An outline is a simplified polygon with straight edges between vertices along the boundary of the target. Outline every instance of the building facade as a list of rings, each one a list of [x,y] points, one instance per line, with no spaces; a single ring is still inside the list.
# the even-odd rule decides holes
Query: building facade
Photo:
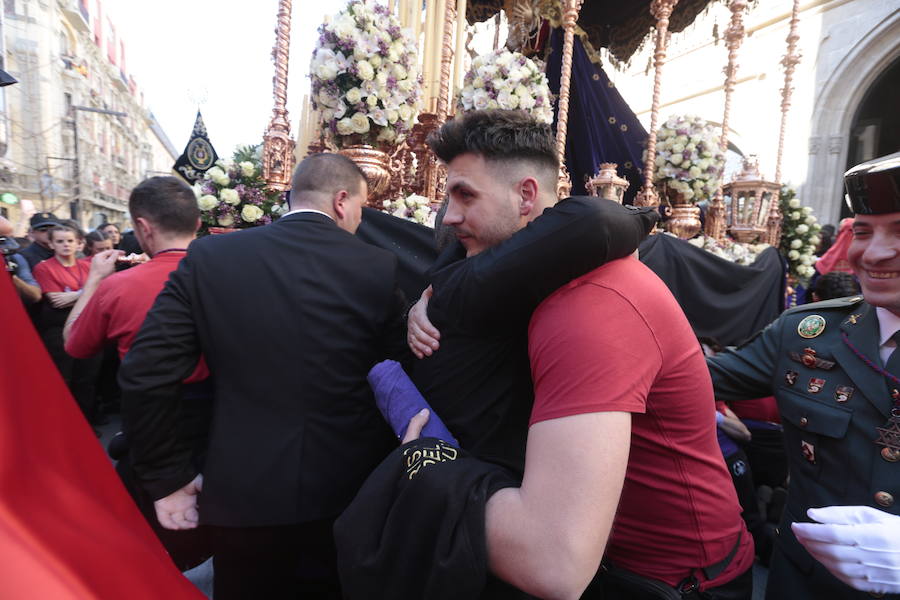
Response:
[[[844,214],[842,174],[850,166],[872,158],[900,150],[900,112],[895,109],[900,92],[900,8],[895,0],[804,0],[800,2],[798,48],[802,58],[794,73],[792,103],[788,117],[781,180],[797,189],[803,203],[813,207],[822,223],[835,223]],[[743,154],[757,154],[763,176],[774,178],[781,111],[781,90],[785,77],[780,63],[786,52],[792,5],[792,0],[763,0],[751,3],[743,18],[746,34],[738,53],[738,66],[729,122],[729,142]],[[724,72],[728,53],[724,37],[731,15],[726,2],[716,2],[685,31],[671,34],[662,80],[660,122],[673,114],[693,114],[721,124],[724,106]],[[623,70],[607,69],[614,83],[648,129],[653,85],[652,43],[647,43]]]
[[[127,226],[127,200],[131,189],[146,176],[170,173],[177,153],[146,104],[135,81],[126,68],[125,42],[117,37],[115,26],[104,13],[100,0],[5,0],[2,27],[5,70],[20,81],[3,89],[4,97],[0,145],[0,199],[5,192],[16,196],[16,204],[0,201],[0,207],[22,232],[25,216],[32,210],[53,212],[59,217],[75,217],[86,230],[108,221]]]

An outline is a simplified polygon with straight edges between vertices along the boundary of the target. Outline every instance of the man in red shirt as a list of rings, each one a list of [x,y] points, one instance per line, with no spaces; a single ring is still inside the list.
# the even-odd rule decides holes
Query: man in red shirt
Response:
[[[82,293],[66,321],[64,335],[66,352],[75,357],[92,356],[101,350],[106,343],[112,342],[116,344],[120,358],[124,357],[155,299],[167,280],[169,273],[177,268],[199,226],[199,211],[192,190],[176,177],[153,177],[143,182],[132,191],[129,206],[136,233],[142,247],[153,260],[116,274],[115,267],[122,252],[117,250],[104,250],[94,256]],[[202,361],[187,382],[202,380],[207,376]]]
[[[129,197],[129,209],[137,238],[146,254],[152,257],[150,261],[120,272],[115,271],[117,261],[123,252],[115,249],[104,250],[94,255],[81,295],[67,319],[63,333],[66,352],[75,357],[94,356],[108,343],[115,343],[120,359],[127,353],[147,314],[172,271],[176,269],[195,235],[200,223],[196,199],[192,189],[176,177],[153,177],[136,186]],[[208,557],[203,531],[172,531],[159,525],[153,500],[134,480],[133,470],[127,460],[120,460],[117,469],[130,492],[176,564],[183,570],[194,566]],[[202,358],[185,382],[182,398],[184,408],[179,426],[180,441],[195,448],[195,460],[201,463],[204,450],[205,427],[200,425],[202,418],[210,409],[211,393],[205,381],[209,374]]]
[[[485,521],[489,567],[496,576],[538,597],[579,598],[594,577],[605,553],[610,567],[588,591],[609,598],[639,598],[637,590],[615,575],[625,572],[683,589],[696,585],[711,598],[750,598],[753,545],[740,516],[740,507],[716,440],[714,398],[701,350],[683,312],[663,283],[636,259],[630,257],[610,262],[563,286],[537,307],[529,327],[529,348],[535,396],[528,437],[525,470],[521,487],[500,489],[487,501]],[[494,272],[508,274],[509,261],[501,244],[556,202],[557,162],[551,129],[507,111],[474,111],[444,125],[428,144],[448,168],[447,187],[450,199],[443,224],[453,226],[479,278]],[[520,275],[538,280],[555,276],[551,269],[532,268]],[[415,351],[427,354],[439,345],[435,338],[411,344]],[[429,325],[414,322],[422,315],[421,304],[410,315],[412,335]],[[414,435],[423,418],[417,416],[408,428]],[[434,301],[444,292],[435,284]],[[498,246],[483,258],[470,258]]]

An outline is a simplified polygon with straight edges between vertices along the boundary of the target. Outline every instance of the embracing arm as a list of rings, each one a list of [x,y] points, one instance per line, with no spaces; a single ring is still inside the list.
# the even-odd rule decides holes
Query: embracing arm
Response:
[[[157,500],[187,485],[198,474],[191,464],[192,450],[189,444],[180,443],[176,435],[178,425],[181,383],[194,371],[201,354],[192,313],[193,281],[192,270],[194,266],[190,252],[172,274],[147,316],[120,368],[119,381],[122,392],[123,424],[131,446],[131,454],[135,470],[144,487]]]
[[[583,414],[540,422],[531,427],[528,437],[524,478],[520,488],[505,488],[494,494],[486,505],[486,533],[490,569],[495,575],[528,593],[544,598],[578,599],[599,568],[615,514],[624,480],[630,446],[631,414],[626,412],[602,412]]]
[[[706,358],[712,380],[716,399],[724,401],[746,400],[768,396],[773,393],[773,381],[776,376],[775,367],[778,360],[781,319],[777,319],[745,344],[735,349],[728,349],[715,356]]]
[[[537,218],[504,242],[464,261],[457,261],[430,273],[434,296],[429,307],[432,315],[443,315],[467,330],[495,327],[498,323],[523,324],[541,301],[562,285],[609,261],[631,255],[646,237],[659,215],[653,209],[625,207],[611,201],[593,197],[572,197],[546,210]]]

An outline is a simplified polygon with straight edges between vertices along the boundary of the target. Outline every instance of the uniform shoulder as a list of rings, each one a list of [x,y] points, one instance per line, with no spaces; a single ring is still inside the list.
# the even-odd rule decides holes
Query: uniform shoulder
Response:
[[[864,300],[863,295],[856,295],[845,297],[826,300],[802,305],[787,310],[782,314],[787,315],[795,315],[799,314],[819,312],[827,310],[849,310],[861,304]]]

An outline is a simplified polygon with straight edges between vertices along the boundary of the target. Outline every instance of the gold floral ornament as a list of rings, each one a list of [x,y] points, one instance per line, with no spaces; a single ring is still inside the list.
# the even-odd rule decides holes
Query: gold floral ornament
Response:
[[[459,457],[459,452],[456,448],[445,442],[438,440],[432,443],[422,443],[406,448],[403,452],[403,458],[408,479],[413,479],[423,468],[443,462],[455,461]]]

